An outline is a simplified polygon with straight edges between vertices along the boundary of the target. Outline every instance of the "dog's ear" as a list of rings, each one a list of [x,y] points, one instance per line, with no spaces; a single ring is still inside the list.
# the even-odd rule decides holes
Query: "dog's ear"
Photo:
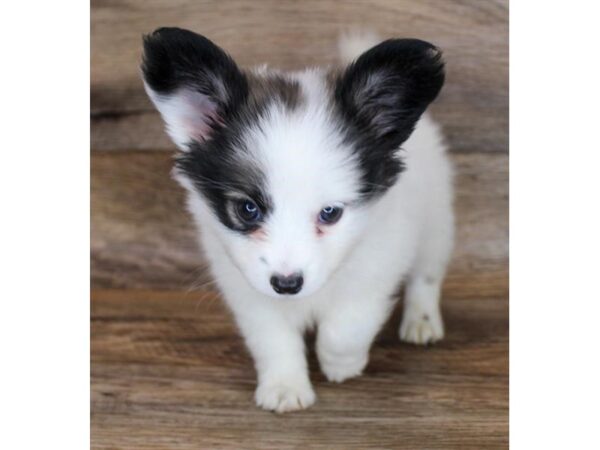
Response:
[[[430,43],[415,39],[392,39],[383,42],[362,54],[359,58],[347,67],[337,80],[335,87],[335,100],[344,118],[355,130],[370,135],[375,144],[384,146],[388,149],[396,149],[410,136],[418,120],[429,104],[436,98],[444,82],[444,64],[441,58],[441,51]]]
[[[176,28],[161,28],[144,37],[144,49],[142,70],[146,91],[166,122],[168,133],[179,148],[186,151],[191,142],[208,140],[216,129],[226,125],[228,119],[246,98],[248,93],[248,83],[246,78],[231,58],[221,49],[206,38],[190,31]]]

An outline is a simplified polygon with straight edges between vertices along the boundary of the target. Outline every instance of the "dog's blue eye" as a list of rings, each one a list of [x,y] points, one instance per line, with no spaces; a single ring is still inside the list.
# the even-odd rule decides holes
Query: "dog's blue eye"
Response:
[[[259,207],[253,202],[249,200],[243,200],[238,205],[238,214],[243,221],[249,224],[252,224],[257,222],[262,218],[262,214]]]
[[[335,206],[327,206],[320,211],[318,219],[320,223],[327,224],[333,224],[337,222],[341,217],[343,212],[343,208]]]

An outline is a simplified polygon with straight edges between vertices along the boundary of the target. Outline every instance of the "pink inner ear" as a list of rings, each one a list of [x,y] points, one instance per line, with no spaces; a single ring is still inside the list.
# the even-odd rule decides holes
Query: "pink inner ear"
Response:
[[[208,139],[211,131],[210,122],[223,123],[217,112],[217,105],[205,95],[200,93],[188,90],[183,90],[178,95],[180,102],[179,109],[181,125],[185,130],[189,137],[199,141],[204,141]]]

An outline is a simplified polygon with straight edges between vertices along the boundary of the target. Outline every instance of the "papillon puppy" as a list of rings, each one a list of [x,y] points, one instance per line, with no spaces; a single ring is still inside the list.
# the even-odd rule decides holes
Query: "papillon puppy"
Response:
[[[215,279],[253,357],[257,373],[256,404],[264,409],[284,412],[310,407],[316,398],[308,373],[304,337],[305,330],[316,329],[316,351],[321,369],[329,381],[339,382],[360,375],[368,361],[370,346],[394,306],[400,283],[404,283],[404,311],[398,337],[407,342],[424,345],[443,338],[444,331],[440,308],[440,290],[453,243],[452,172],[439,127],[424,113],[444,84],[444,65],[439,48],[418,39],[392,39],[376,44],[369,35],[344,37],[340,43],[343,66],[286,72],[265,68],[242,70],[227,53],[205,37],[183,29],[162,27],[145,37],[142,70],[146,91],[164,120],[168,133],[180,151],[175,160],[174,176],[187,192],[187,206],[197,225],[200,239]]]

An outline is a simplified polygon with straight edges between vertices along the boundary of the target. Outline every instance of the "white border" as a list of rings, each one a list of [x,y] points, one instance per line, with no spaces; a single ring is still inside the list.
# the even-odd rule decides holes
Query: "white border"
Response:
[[[600,16],[596,2],[511,2],[510,51],[510,99],[511,103],[510,134],[511,219],[510,223],[511,285],[510,320],[510,387],[511,449],[600,449],[599,421],[600,345],[600,296],[598,285],[600,274],[600,145],[597,140],[600,129],[600,74],[597,50],[600,39],[598,21]]]
[[[0,350],[1,360],[0,407],[2,414],[0,449],[81,449],[89,447],[89,225],[89,3],[84,1],[56,2],[5,2],[2,7],[2,26],[0,30],[1,141],[0,156],[0,210],[2,214],[0,240]]]

